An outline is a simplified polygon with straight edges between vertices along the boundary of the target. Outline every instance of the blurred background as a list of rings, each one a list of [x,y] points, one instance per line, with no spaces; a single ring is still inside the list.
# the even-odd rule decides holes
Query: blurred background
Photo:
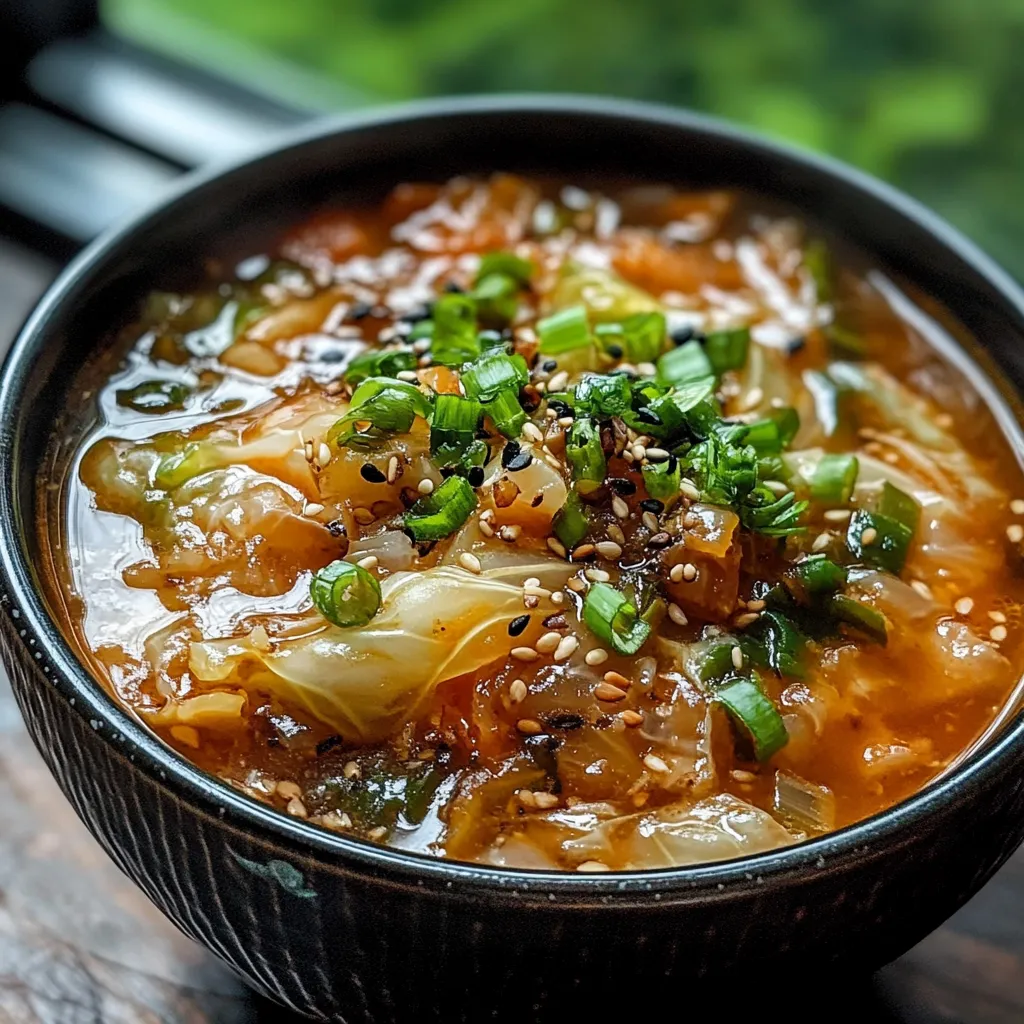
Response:
[[[105,0],[101,12],[115,30],[295,103],[325,108],[441,94],[514,90],[560,90],[616,94],[694,107],[840,157],[903,187],[946,216],[1024,277],[1024,120],[1020,105],[1024,87],[1024,1],[1011,0],[630,0],[288,0]]]

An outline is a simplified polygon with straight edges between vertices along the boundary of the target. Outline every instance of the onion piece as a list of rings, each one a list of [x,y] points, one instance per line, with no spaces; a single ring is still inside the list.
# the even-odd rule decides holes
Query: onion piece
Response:
[[[832,831],[835,827],[836,817],[835,796],[827,787],[810,782],[794,774],[781,770],[776,772],[774,795],[774,812],[787,826],[814,834]]]

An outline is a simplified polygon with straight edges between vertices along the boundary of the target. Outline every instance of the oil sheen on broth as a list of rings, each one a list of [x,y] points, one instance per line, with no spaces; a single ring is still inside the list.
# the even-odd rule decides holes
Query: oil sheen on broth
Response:
[[[378,207],[325,210],[237,265],[213,262],[191,292],[154,292],[82,380],[78,422],[95,406],[95,418],[68,457],[45,524],[72,640],[101,683],[170,745],[241,791],[325,828],[436,855],[497,865],[589,871],[663,867],[741,856],[797,842],[876,813],[920,788],[969,748],[1005,707],[1018,679],[1024,489],[1015,459],[978,396],[928,342],[945,328],[867,262],[825,243],[797,217],[732,194],[645,186],[593,189],[502,176],[395,188]]]

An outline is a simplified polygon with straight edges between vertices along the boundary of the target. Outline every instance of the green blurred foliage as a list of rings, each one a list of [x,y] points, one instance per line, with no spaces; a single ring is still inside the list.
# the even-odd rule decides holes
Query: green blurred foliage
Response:
[[[319,71],[373,98],[391,99],[477,91],[550,90],[607,93],[692,106],[832,154],[891,180],[948,216],[1024,277],[1024,60],[1024,0],[603,0],[190,0],[110,0],[111,6],[172,10],[226,31],[309,70]]]

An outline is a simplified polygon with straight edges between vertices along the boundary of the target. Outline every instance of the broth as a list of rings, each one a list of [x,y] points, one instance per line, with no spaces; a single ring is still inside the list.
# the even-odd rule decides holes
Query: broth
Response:
[[[960,757],[1006,707],[1019,678],[1024,486],[1015,457],[978,395],[920,332],[946,329],[859,254],[825,242],[796,216],[733,193],[622,186],[594,190],[498,174],[490,179],[397,187],[379,207],[324,211],[234,267],[215,261],[191,292],[156,293],[81,377],[81,403],[41,480],[66,632],[99,682],[171,746],[233,787],[319,826],[426,853],[497,865],[589,871],[673,866],[770,850],[858,821],[914,793]]]

